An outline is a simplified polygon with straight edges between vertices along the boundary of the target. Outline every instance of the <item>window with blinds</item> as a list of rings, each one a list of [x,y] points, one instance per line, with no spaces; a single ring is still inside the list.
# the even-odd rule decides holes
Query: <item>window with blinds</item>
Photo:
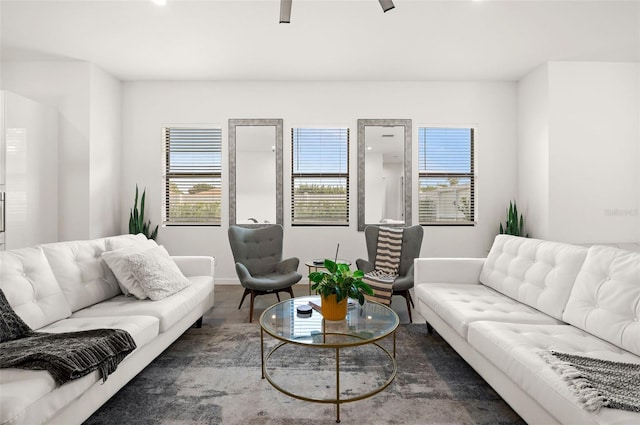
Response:
[[[349,128],[293,128],[292,133],[292,201],[291,215],[292,225],[349,225]]]
[[[163,129],[164,137],[164,161],[165,199],[163,211],[163,222],[167,225],[221,225],[221,203],[222,137],[221,128],[193,128],[171,127]]]
[[[474,128],[418,128],[419,172],[419,223],[423,225],[475,225]]]

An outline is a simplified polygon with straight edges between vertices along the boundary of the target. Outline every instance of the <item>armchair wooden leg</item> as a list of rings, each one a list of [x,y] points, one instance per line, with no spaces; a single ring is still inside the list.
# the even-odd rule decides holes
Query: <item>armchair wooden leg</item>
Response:
[[[409,290],[402,290],[400,291],[395,291],[394,290],[393,295],[400,295],[404,297],[406,302],[409,319],[410,323],[412,323],[412,311],[413,301],[410,294]]]
[[[253,314],[254,306],[254,301],[257,294],[256,295],[256,291],[252,290],[251,291],[250,290],[251,294],[250,310],[250,314],[249,319],[250,317],[250,323],[252,323]]]
[[[247,288],[246,287],[240,303],[238,309],[240,309],[244,301],[246,296],[252,292],[250,289]]]
[[[411,299],[411,297],[408,290],[404,292],[404,294],[406,302],[409,318],[410,323],[412,323],[412,306],[411,306],[413,303]]]
[[[412,307],[415,308],[415,307],[412,297],[410,293],[410,290],[407,290],[407,292],[408,298],[411,303]]]
[[[281,301],[279,296],[279,292],[276,292],[276,296],[279,303]]]
[[[287,288],[291,298],[294,298],[294,294],[292,288],[293,287],[288,287],[290,288]]]

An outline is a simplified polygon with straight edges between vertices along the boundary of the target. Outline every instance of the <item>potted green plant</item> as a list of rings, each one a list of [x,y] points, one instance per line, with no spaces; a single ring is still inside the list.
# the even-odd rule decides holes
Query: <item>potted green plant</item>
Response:
[[[325,269],[311,272],[308,277],[313,284],[312,289],[321,295],[321,307],[323,317],[328,320],[343,320],[346,316],[348,298],[357,299],[360,304],[364,304],[365,299],[363,294],[373,295],[373,291],[371,287],[362,280],[364,273],[360,270],[351,271],[349,264],[337,263],[329,259],[325,259],[323,264]]]

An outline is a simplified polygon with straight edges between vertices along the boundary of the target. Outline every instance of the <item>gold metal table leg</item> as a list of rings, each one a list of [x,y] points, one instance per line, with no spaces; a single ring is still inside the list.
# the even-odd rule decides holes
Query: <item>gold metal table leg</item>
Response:
[[[262,379],[266,378],[265,377],[265,368],[264,349],[264,331],[261,325],[260,339],[261,341],[261,365]]]
[[[394,329],[393,334],[393,357],[396,358],[396,332]]]
[[[340,361],[339,348],[336,348],[336,402],[337,416],[336,423],[340,423],[340,367],[339,365]]]

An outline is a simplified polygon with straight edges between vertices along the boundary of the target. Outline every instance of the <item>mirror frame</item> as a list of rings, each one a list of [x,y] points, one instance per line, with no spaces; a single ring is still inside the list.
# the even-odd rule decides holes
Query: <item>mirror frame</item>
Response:
[[[229,225],[236,225],[246,227],[264,227],[265,223],[245,224],[237,224],[236,221],[236,156],[237,152],[236,129],[239,126],[275,126],[276,165],[276,224],[283,225],[283,119],[229,119],[229,133],[228,137],[229,145]]]
[[[363,231],[366,225],[383,225],[380,223],[365,223],[365,156],[366,150],[365,131],[365,127],[370,126],[404,126],[404,184],[405,188],[404,199],[404,224],[383,224],[390,227],[399,226],[412,226],[412,119],[357,119],[358,165],[358,231]]]

